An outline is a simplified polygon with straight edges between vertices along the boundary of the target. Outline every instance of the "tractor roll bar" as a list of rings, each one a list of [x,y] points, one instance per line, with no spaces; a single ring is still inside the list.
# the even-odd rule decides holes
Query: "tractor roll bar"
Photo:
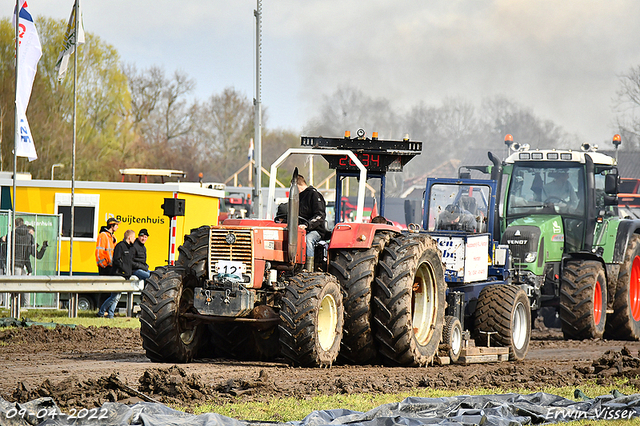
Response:
[[[272,219],[272,211],[275,194],[275,180],[277,173],[277,168],[292,154],[323,155],[339,155],[341,156],[348,155],[353,162],[360,170],[360,174],[357,205],[355,222],[362,223],[363,215],[364,201],[367,175],[367,171],[365,167],[353,152],[349,150],[321,150],[306,148],[290,148],[285,152],[271,165],[269,188],[268,203],[265,218]]]

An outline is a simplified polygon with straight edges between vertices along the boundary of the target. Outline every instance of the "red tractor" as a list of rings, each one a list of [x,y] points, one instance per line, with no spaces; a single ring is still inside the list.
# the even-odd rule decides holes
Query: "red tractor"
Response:
[[[283,356],[290,364],[302,366],[329,366],[336,361],[361,364],[379,362],[390,365],[421,366],[427,364],[437,352],[443,330],[446,286],[442,261],[436,243],[427,234],[414,232],[402,233],[399,228],[385,224],[362,223],[365,184],[368,177],[380,178],[380,213],[384,216],[384,189],[386,172],[401,170],[408,161],[421,152],[422,143],[407,140],[379,140],[376,133],[369,139],[360,130],[357,138],[302,137],[302,148],[289,149],[272,166],[266,219],[228,219],[218,226],[203,226],[186,235],[176,265],[157,268],[146,283],[142,298],[141,335],[148,358],[157,362],[188,362],[197,357],[223,357],[241,359],[271,359]],[[317,245],[313,270],[305,270],[306,252],[305,231],[298,226],[298,190],[293,175],[288,204],[287,224],[271,220],[275,211],[272,198],[278,166],[291,154],[321,154],[337,172],[336,199],[340,199],[343,179],[359,177],[359,192],[355,223],[336,223],[329,240]],[[340,217],[340,207],[336,205],[336,218]]]

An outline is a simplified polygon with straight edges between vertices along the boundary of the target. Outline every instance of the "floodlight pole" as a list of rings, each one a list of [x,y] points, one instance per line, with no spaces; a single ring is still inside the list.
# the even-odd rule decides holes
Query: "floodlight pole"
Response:
[[[261,144],[262,146],[261,133],[262,122],[261,115],[261,47],[262,43],[261,30],[262,0],[257,0],[257,9],[253,11],[256,19],[256,96],[254,100],[255,114],[254,122],[255,130],[255,158],[253,174],[253,179],[254,187],[252,203],[254,216],[258,218],[262,218],[262,197],[261,174],[262,167],[261,154]]]

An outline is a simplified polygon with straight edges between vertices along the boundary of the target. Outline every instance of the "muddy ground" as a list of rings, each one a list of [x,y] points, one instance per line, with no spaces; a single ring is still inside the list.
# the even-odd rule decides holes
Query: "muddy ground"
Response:
[[[9,401],[25,402],[43,396],[51,396],[62,410],[98,407],[109,401],[132,403],[147,400],[188,407],[208,401],[221,402],[265,401],[274,397],[308,398],[320,394],[376,393],[406,391],[422,387],[462,390],[478,387],[539,389],[548,386],[582,386],[586,379],[596,379],[600,384],[613,385],[616,377],[627,377],[632,385],[640,390],[640,342],[605,341],[564,341],[559,330],[534,330],[530,351],[525,361],[485,364],[434,366],[423,368],[390,368],[371,366],[335,366],[329,369],[292,368],[283,363],[240,362],[221,359],[206,360],[180,365],[151,363],[144,354],[138,329],[63,327],[52,329],[36,327],[0,330],[0,396]]]

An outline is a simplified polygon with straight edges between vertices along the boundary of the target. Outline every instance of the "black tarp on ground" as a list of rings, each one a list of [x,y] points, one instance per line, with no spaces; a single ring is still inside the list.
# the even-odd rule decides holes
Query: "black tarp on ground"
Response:
[[[316,411],[308,415],[304,420],[286,423],[241,421],[212,413],[197,415],[187,414],[157,403],[139,403],[131,406],[117,403],[106,403],[98,409],[82,411],[75,413],[79,418],[72,418],[67,415],[61,415],[51,398],[43,398],[22,404],[11,403],[0,398],[0,424],[9,426],[18,425],[83,425],[210,426],[256,426],[262,424],[269,425],[310,426],[337,425],[368,426],[461,425],[511,426],[550,423],[582,419],[599,420],[628,419],[640,416],[640,394],[625,396],[614,391],[612,395],[605,395],[589,400],[577,402],[547,393],[536,393],[528,395],[513,394],[430,398],[410,397],[399,403],[386,404],[364,413],[341,409]]]

